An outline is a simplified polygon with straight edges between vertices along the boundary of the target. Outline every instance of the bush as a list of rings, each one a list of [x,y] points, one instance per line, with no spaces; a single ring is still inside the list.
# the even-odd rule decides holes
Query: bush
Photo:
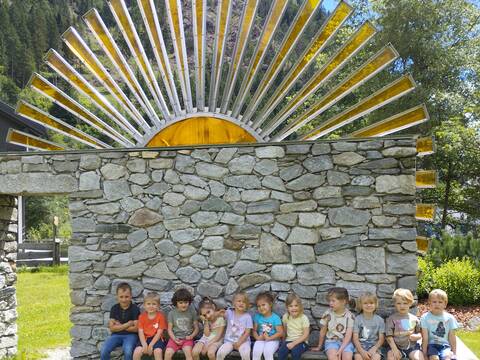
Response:
[[[423,259],[419,259],[419,274],[418,295],[421,297],[427,297],[429,292],[437,287],[447,292],[449,299],[449,303],[455,305],[463,305],[476,304],[480,303],[480,270],[475,267],[473,261],[469,259],[457,260],[459,259],[451,260],[437,268],[431,259],[427,258]]]
[[[466,235],[458,234],[451,235],[444,232],[440,239],[434,238],[432,240],[430,254],[431,258],[437,266],[439,266],[447,261],[459,258],[463,258],[467,257],[473,260],[476,266],[480,266],[480,239],[475,237],[470,233]]]

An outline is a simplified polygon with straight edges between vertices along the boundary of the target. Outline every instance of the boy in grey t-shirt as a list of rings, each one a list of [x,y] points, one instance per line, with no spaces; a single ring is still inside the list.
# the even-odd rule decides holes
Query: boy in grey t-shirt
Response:
[[[356,347],[356,351],[354,356],[355,360],[367,360],[365,359],[378,360],[382,358],[379,350],[383,344],[385,337],[385,322],[381,317],[375,314],[375,312],[378,306],[378,299],[375,294],[366,293],[359,297],[357,307],[362,313],[355,318],[353,333],[353,341]]]

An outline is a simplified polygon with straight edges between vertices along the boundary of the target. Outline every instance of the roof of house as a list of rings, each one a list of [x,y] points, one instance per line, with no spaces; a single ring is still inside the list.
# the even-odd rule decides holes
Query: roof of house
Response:
[[[27,119],[15,113],[15,109],[5,103],[0,101],[0,122],[5,120],[18,126],[17,128],[24,131],[26,130],[34,135],[38,136],[42,136],[46,134],[46,129],[42,126]]]

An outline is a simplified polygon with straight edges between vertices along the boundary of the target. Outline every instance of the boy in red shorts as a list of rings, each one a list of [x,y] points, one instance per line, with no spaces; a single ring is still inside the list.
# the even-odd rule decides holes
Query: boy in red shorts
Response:
[[[160,306],[160,298],[158,294],[154,292],[149,292],[144,297],[144,307],[145,311],[138,317],[138,331],[139,341],[133,355],[133,360],[140,360],[143,355],[153,355],[155,360],[162,360],[163,351],[166,345],[164,341],[164,332],[167,328],[167,323],[164,314],[159,310]]]

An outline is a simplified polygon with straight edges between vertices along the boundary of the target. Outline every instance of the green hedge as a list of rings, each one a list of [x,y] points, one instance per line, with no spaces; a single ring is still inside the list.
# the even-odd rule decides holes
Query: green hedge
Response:
[[[428,297],[428,293],[432,290],[438,288],[442,289],[447,292],[449,299],[449,303],[453,305],[468,305],[480,303],[480,270],[474,264],[472,260],[467,258],[462,260],[454,259],[436,267],[433,261],[428,258],[419,258],[419,271],[418,294],[420,298]]]

